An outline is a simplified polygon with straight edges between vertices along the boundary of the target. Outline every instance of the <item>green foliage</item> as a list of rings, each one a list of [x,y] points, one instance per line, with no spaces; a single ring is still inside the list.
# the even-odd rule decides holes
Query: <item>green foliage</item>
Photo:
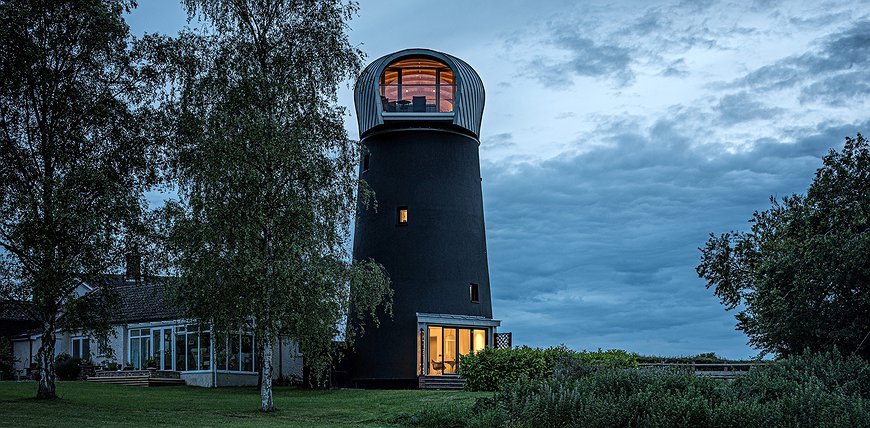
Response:
[[[108,320],[115,305],[111,289],[102,290],[100,298],[76,299],[75,290],[81,283],[96,283],[105,273],[122,270],[124,254],[137,239],[147,207],[144,191],[156,182],[157,156],[161,143],[158,111],[149,103],[158,84],[153,72],[134,48],[123,16],[135,3],[127,0],[9,0],[0,2],[0,146],[0,250],[0,301],[29,302],[21,307],[43,328],[43,340],[37,353],[41,372],[37,398],[54,398],[54,335],[61,312],[68,324],[62,327],[93,331],[93,336],[105,336],[109,328]]]
[[[0,380],[6,380],[13,379],[15,374],[14,371],[14,365],[17,360],[14,355],[11,341],[5,337],[0,337]]]
[[[525,346],[509,349],[486,348],[476,353],[460,357],[460,376],[466,379],[466,388],[473,391],[494,391],[502,384],[524,379],[545,379],[551,377],[558,367],[568,370],[581,370],[577,365],[598,367],[631,368],[637,366],[635,355],[618,350],[588,352],[584,351],[580,352],[571,350],[564,346],[543,348],[532,348]]]
[[[701,261],[696,270],[729,310],[739,307],[737,327],[748,335],[750,343],[766,352],[787,355],[802,352],[804,348],[820,351],[836,347],[870,358],[870,287],[870,142],[859,133],[856,138],[847,137],[842,151],[829,151],[806,194],[784,197],[781,201],[771,198],[771,209],[754,213],[749,232],[732,232],[710,237],[702,251]]]
[[[155,38],[149,40],[154,60],[165,63],[174,83],[162,105],[172,114],[176,145],[172,147],[172,177],[177,187],[179,200],[168,204],[164,213],[170,266],[176,275],[173,294],[186,315],[212,327],[216,331],[254,330],[263,348],[264,371],[271,369],[271,345],[281,334],[299,342],[308,366],[320,375],[332,360],[334,338],[343,333],[350,341],[356,332],[339,330],[348,316],[374,315],[379,308],[389,311],[390,283],[383,268],[372,261],[352,261],[348,254],[349,233],[356,209],[358,143],[349,139],[344,126],[345,108],[337,104],[338,84],[358,73],[362,54],[347,41],[347,22],[356,11],[356,4],[335,0],[297,1],[285,0],[185,0],[190,16],[202,18],[209,28],[200,32],[185,31],[174,40]],[[263,411],[271,411],[270,381],[265,381]]]
[[[82,360],[79,358],[75,358],[65,353],[60,353],[55,359],[55,372],[58,379],[65,381],[69,381],[78,380],[81,372],[81,368]]]
[[[810,426],[838,427],[870,426],[870,364],[855,356],[844,357],[835,351],[821,354],[806,353],[789,358],[769,367],[754,370],[732,383],[673,371],[648,372],[610,369],[591,370],[579,375],[556,371],[554,376],[544,379],[522,379],[503,385],[493,398],[481,398],[476,405],[439,410],[427,409],[405,417],[404,422],[409,425],[426,426],[512,426],[523,427],[562,426],[595,427],[636,426],[646,427],[677,426],[733,427]]]

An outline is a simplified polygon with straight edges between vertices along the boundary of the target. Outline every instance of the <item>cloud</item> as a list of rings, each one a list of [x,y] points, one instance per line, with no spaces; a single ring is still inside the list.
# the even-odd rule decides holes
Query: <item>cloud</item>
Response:
[[[552,38],[546,43],[564,53],[558,58],[550,58],[543,56],[538,56],[531,61],[526,68],[528,73],[535,77],[539,82],[549,87],[562,87],[572,85],[574,77],[580,76],[612,79],[624,85],[635,79],[630,67],[632,60],[631,50],[617,45],[601,43],[586,37],[577,31],[564,25],[553,30]]]
[[[699,255],[697,248],[705,242],[708,233],[743,228],[754,210],[767,208],[769,195],[783,195],[806,189],[827,148],[841,146],[844,136],[870,124],[822,126],[800,138],[762,139],[750,141],[745,151],[725,151],[721,145],[705,144],[681,130],[674,119],[661,119],[646,127],[633,118],[614,119],[596,131],[608,144],[583,153],[566,153],[545,161],[514,164],[486,163],[483,168],[491,278],[496,315],[504,320],[504,331],[513,331],[517,342],[544,346],[563,342],[575,348],[620,347],[639,352],[665,354],[691,354],[713,350],[730,356],[748,357],[745,337],[733,331],[733,314],[725,312],[694,271]]]
[[[837,84],[837,75],[846,72],[855,73],[866,81],[870,79],[870,21],[862,20],[843,31],[826,36],[818,42],[819,46],[817,50],[786,58],[769,65],[762,66],[734,82],[734,86],[751,88],[764,91],[777,90],[793,87],[818,79],[829,80],[831,84]]]
[[[489,136],[484,137],[481,143],[481,150],[494,150],[505,149],[510,148],[516,145],[512,140],[513,138],[513,134],[508,132],[509,133],[501,133]]]
[[[688,75],[688,71],[686,69],[686,64],[684,59],[680,58],[669,63],[664,70],[661,71],[660,75],[667,77],[682,77]]]
[[[716,109],[722,122],[726,125],[731,125],[753,120],[761,120],[772,119],[786,111],[782,108],[768,107],[764,106],[761,102],[756,101],[753,96],[746,92],[741,92],[736,94],[725,95],[720,99]]]

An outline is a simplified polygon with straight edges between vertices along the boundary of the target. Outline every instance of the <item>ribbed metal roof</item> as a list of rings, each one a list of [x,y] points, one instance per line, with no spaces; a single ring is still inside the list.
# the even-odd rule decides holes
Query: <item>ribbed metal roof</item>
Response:
[[[485,92],[482,80],[473,68],[461,59],[448,54],[427,49],[405,49],[376,59],[365,68],[356,82],[354,94],[360,136],[384,122],[379,90],[380,77],[386,67],[393,62],[406,58],[421,57],[434,58],[444,63],[453,70],[457,85],[454,108],[453,124],[472,132],[475,136],[479,135],[485,100]]]

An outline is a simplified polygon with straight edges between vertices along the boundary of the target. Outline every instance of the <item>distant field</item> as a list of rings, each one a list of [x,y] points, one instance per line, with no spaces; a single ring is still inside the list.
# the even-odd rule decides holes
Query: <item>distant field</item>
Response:
[[[472,401],[478,397],[492,395],[484,393],[408,390],[350,390],[314,391],[285,387],[275,388],[274,400],[277,411],[273,414],[258,413],[259,401],[258,391],[253,388],[232,388],[210,389],[191,387],[172,387],[144,388],[77,382],[58,382],[59,401],[43,402],[34,400],[36,385],[32,382],[0,382],[0,426],[43,426],[60,427],[85,426],[89,427],[108,426],[274,426],[297,427],[358,426],[391,426],[397,415],[415,412],[425,406],[442,406]]]

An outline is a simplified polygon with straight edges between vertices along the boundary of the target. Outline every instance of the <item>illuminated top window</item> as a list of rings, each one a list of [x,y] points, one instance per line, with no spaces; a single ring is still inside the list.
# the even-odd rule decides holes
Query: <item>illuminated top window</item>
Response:
[[[420,113],[446,113],[453,112],[456,87],[453,71],[445,64],[437,60],[425,58],[413,58],[394,62],[386,68],[380,79],[380,90],[383,112]]]

